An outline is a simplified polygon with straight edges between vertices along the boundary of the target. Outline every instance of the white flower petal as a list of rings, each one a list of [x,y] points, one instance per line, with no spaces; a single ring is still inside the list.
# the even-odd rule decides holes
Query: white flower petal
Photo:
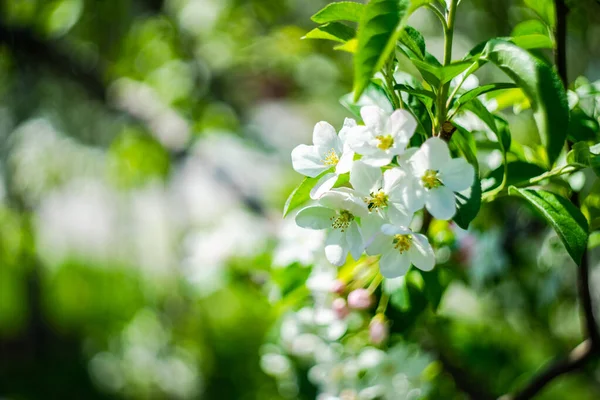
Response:
[[[325,253],[327,260],[331,263],[336,266],[342,266],[345,262],[349,251],[348,247],[345,233],[338,229],[332,229],[327,236],[325,244]]]
[[[386,170],[383,175],[383,183],[382,188],[384,192],[390,194],[395,186],[400,183],[406,179],[409,179],[405,170],[400,168],[397,167]]]
[[[403,110],[395,110],[390,117],[391,125],[391,134],[395,137],[406,143],[408,143],[410,139],[413,135],[415,131],[417,126],[417,122],[413,116],[409,111]]]
[[[350,173],[350,182],[353,188],[358,192],[364,195],[368,195],[373,191],[379,189],[380,181],[382,177],[382,173],[380,167],[375,167],[365,164],[361,159],[353,163]]]
[[[321,196],[332,188],[338,179],[338,175],[333,173],[329,173],[322,176],[317,182],[310,192],[310,197],[313,199],[319,199]]]
[[[297,225],[303,228],[314,229],[318,230],[321,229],[325,229],[331,227],[332,221],[330,220],[336,216],[336,212],[333,210],[328,208],[317,206],[310,206],[312,207],[307,207],[299,211],[295,219]]]
[[[350,171],[353,163],[355,153],[350,149],[346,147],[343,152],[336,166],[336,174],[341,174],[346,173]]]
[[[362,254],[364,250],[364,245],[363,240],[360,229],[356,222],[352,222],[346,231],[346,237],[349,250],[352,256],[356,260],[358,260]]]
[[[435,257],[434,252],[432,247],[428,241],[427,237],[421,234],[415,233],[413,236],[413,241],[411,246],[408,251],[409,256],[412,264],[416,267],[424,271],[428,271],[432,270],[435,265]]]
[[[361,231],[363,238],[365,246],[366,247],[371,245],[375,239],[377,235],[381,236],[381,226],[386,222],[379,213],[371,213],[361,219]]]
[[[412,220],[413,214],[406,209],[402,204],[394,203],[389,203],[387,210],[387,214],[389,219],[391,223],[397,226],[408,226]]]
[[[357,126],[353,128],[350,128],[348,132],[345,136],[346,137],[345,142],[351,149],[359,154],[371,154],[378,143],[370,129],[364,126]]]
[[[361,108],[360,113],[363,120],[366,126],[372,129],[377,132],[381,132],[381,131],[385,126],[386,119],[388,118],[388,114],[382,109],[376,106],[366,106]]]
[[[350,118],[346,118],[344,122],[343,126],[339,133],[339,137],[343,143],[345,143],[347,139],[347,137],[351,131],[351,130],[357,126],[357,124],[355,120]]]
[[[405,150],[402,154],[397,156],[397,160],[399,165],[403,167],[407,166],[407,164],[410,158],[418,151],[418,147],[413,147]]]
[[[422,144],[420,148],[409,160],[410,163],[415,173],[420,178],[426,170],[431,170],[438,171],[451,160],[450,153],[446,142],[436,137],[432,137]]]
[[[368,212],[365,202],[355,194],[353,190],[348,188],[337,188],[329,191],[322,195],[319,201],[323,206],[338,210],[346,210],[356,216],[361,217],[366,216]]]
[[[427,191],[425,198],[425,205],[428,211],[431,213],[434,218],[442,220],[449,220],[456,214],[456,202],[454,192],[449,188],[445,186],[441,186]]]
[[[321,121],[316,124],[313,131],[313,142],[316,147],[318,152],[320,156],[324,158],[327,153],[333,150],[339,155],[342,151],[339,138],[334,127],[325,121]]]
[[[401,253],[395,249],[383,254],[379,262],[380,271],[383,276],[390,279],[399,277],[405,275],[408,270],[410,266],[410,259],[407,252]]]
[[[395,202],[398,195],[397,192],[398,190],[401,194],[402,201],[409,211],[414,213],[422,208],[425,204],[425,191],[418,183],[414,178],[410,178],[404,180],[395,187],[391,193],[391,197]]]
[[[459,192],[472,186],[475,174],[474,167],[462,158],[456,158],[451,160],[439,171],[439,176],[444,185],[448,187],[455,192]]]
[[[411,230],[404,226],[398,226],[390,224],[384,224],[381,228],[382,233],[389,236],[393,236],[399,234],[412,234]]]
[[[291,152],[292,163],[294,170],[306,176],[314,178],[324,171],[330,168],[330,166],[325,166],[320,155],[319,155],[315,146],[299,145]]]
[[[378,151],[374,151],[370,154],[365,154],[361,160],[365,164],[377,167],[382,167],[388,165],[392,160],[393,156],[391,153],[387,153],[378,149]]]
[[[393,250],[392,240],[389,236],[385,235],[379,231],[373,238],[371,243],[367,246],[366,251],[367,254],[372,256],[382,254]]]

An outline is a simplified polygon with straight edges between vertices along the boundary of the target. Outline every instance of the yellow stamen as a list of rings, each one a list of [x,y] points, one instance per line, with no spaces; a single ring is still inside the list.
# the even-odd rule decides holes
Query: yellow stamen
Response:
[[[379,142],[377,145],[378,148],[382,150],[386,150],[393,146],[394,142],[394,140],[391,135],[380,135],[375,137],[377,138]]]
[[[330,220],[332,221],[332,225],[331,225],[333,229],[339,229],[343,232],[348,228],[350,224],[354,219],[355,217],[349,212],[345,210],[343,210],[339,212],[339,216],[335,217],[331,217]]]
[[[398,235],[394,235],[393,244],[394,244],[394,248],[398,250],[401,254],[408,250],[411,247],[412,243],[412,236],[408,234],[396,234]]]
[[[421,179],[424,187],[427,189],[431,189],[436,188],[443,185],[439,178],[438,172],[434,170],[429,169],[428,171],[427,169]]]
[[[365,201],[367,204],[368,210],[371,211],[374,209],[378,208],[382,208],[386,206],[387,206],[388,200],[388,196],[382,191],[380,191],[376,193],[371,193],[371,197],[366,198]]]
[[[324,160],[321,161],[326,165],[330,166],[334,166],[338,164],[339,160],[339,158],[334,149],[331,149],[326,155]]]

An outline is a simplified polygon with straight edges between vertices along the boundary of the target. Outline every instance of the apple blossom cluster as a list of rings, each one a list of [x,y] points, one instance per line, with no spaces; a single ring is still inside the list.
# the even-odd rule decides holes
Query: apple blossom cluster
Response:
[[[424,208],[435,218],[449,221],[456,213],[455,193],[469,189],[474,182],[474,169],[464,158],[452,158],[447,143],[438,137],[432,137],[424,141],[420,147],[409,147],[417,126],[415,118],[406,110],[397,110],[390,114],[376,106],[364,106],[360,112],[364,125],[358,125],[353,119],[347,119],[339,133],[327,122],[317,122],[313,132],[313,145],[299,145],[292,152],[292,161],[295,171],[317,180],[309,195],[316,203],[300,210],[295,217],[297,225],[304,228],[326,231],[325,256],[335,266],[343,266],[349,253],[356,261],[365,252],[369,255],[381,255],[379,263],[381,274],[387,278],[399,277],[406,273],[411,264],[422,270],[431,270],[435,264],[435,256],[427,237],[410,229],[414,214]]]

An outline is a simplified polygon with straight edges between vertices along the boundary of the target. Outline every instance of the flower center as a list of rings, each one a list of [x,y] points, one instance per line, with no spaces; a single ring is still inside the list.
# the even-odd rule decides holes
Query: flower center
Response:
[[[386,150],[393,146],[394,142],[393,136],[389,135],[380,135],[375,138],[379,140],[378,141],[377,147],[382,150]]]
[[[382,191],[380,191],[376,193],[371,193],[371,197],[365,198],[365,202],[367,203],[368,210],[371,211],[377,208],[381,208],[387,206],[388,200],[388,196]]]
[[[325,159],[321,161],[326,165],[330,166],[334,166],[338,164],[339,160],[339,158],[334,149],[331,149],[327,154],[326,152]]]
[[[339,216],[330,218],[332,222],[332,228],[335,229],[339,229],[343,232],[348,228],[350,224],[354,219],[354,215],[349,212],[345,210],[343,210],[339,212]]]
[[[431,189],[436,188],[440,186],[442,186],[442,182],[440,181],[438,172],[434,170],[429,169],[428,171],[427,169],[421,179],[423,186],[427,189]]]
[[[412,236],[408,234],[396,234],[395,236],[394,234],[393,242],[394,248],[398,250],[401,254],[408,250],[411,247],[412,243]]]

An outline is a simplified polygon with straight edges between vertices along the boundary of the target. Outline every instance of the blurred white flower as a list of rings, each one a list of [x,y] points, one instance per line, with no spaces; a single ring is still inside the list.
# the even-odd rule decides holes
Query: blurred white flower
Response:
[[[273,252],[273,267],[284,267],[296,262],[305,265],[312,265],[315,261],[317,252],[321,249],[324,238],[324,231],[320,231],[302,228],[296,225],[294,219],[286,219],[280,227],[278,242],[276,247]]]

